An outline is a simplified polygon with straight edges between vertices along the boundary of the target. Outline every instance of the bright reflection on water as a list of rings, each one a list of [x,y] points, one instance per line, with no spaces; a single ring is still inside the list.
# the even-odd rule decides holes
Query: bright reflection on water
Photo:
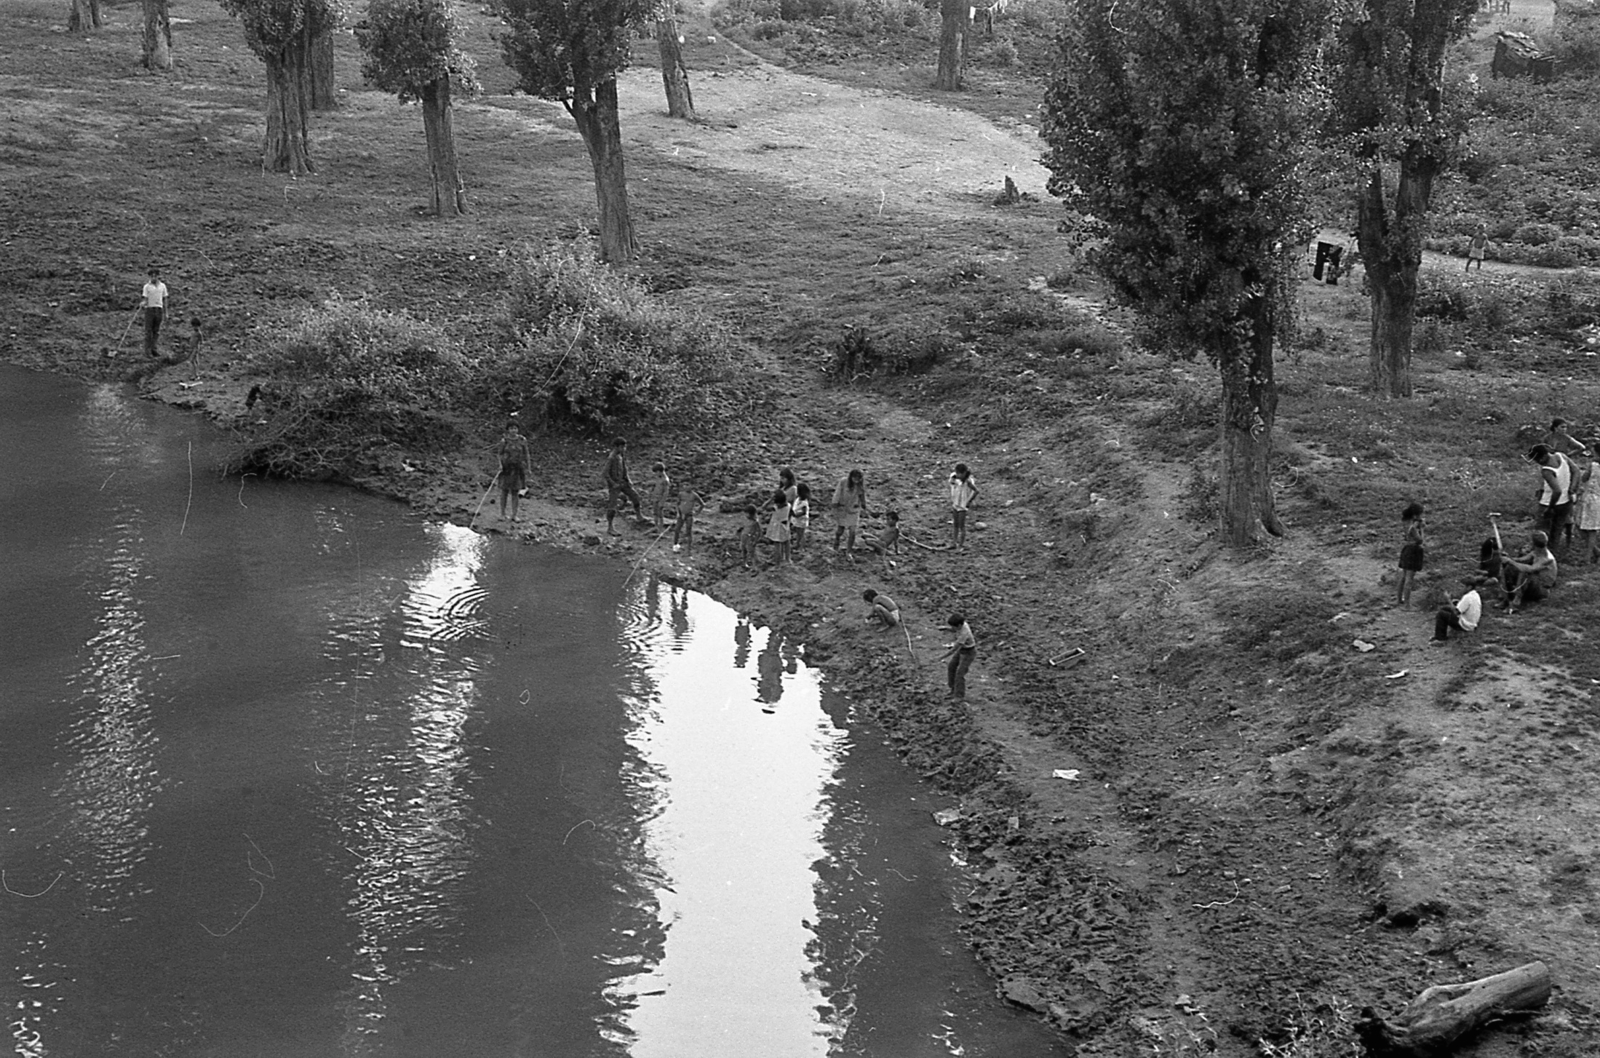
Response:
[[[1051,1038],[1002,1009],[956,940],[932,799],[819,686],[798,648],[704,597],[635,577],[614,564],[486,539],[346,490],[217,479],[218,442],[200,421],[136,401],[118,387],[82,387],[0,367],[0,731],[1,996],[12,1052],[24,1058],[120,1056],[698,1058],[1056,1054]]]
[[[659,875],[655,895],[667,940],[660,964],[614,984],[613,994],[634,1001],[627,1022],[638,1058],[690,1055],[824,1055],[846,1025],[827,1005],[813,979],[812,949],[817,912],[812,864],[823,857],[824,800],[847,737],[821,709],[819,683],[783,646],[781,634],[752,629],[732,611],[702,598],[652,584],[638,587],[624,603],[627,642],[650,659],[654,695],[629,702],[634,725],[627,738],[641,759],[631,776],[639,788],[647,854]],[[729,664],[731,654],[743,661],[752,645],[760,652],[759,676]],[[664,604],[672,619],[659,620]]]

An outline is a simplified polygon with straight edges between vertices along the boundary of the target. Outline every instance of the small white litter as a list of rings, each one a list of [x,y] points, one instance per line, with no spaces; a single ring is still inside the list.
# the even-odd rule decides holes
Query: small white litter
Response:
[[[1403,678],[1407,676],[1410,670],[1401,670],[1399,671],[1388,675],[1384,678],[1392,680]]]
[[[1080,769],[1055,769],[1052,774],[1053,778],[1069,780],[1070,781],[1080,781]]]
[[[934,813],[933,817],[936,823],[941,826],[948,826],[961,818],[961,814],[959,808],[947,808]]]
[[[1369,652],[1375,649],[1375,645],[1360,639],[1355,639],[1352,644],[1353,648],[1364,653]]]

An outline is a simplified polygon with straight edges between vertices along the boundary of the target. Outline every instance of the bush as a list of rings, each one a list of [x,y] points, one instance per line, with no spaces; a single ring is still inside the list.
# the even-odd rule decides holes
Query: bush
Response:
[[[265,425],[251,433],[225,463],[230,471],[253,470],[280,476],[303,477],[351,476],[371,468],[380,449],[393,445],[413,450],[445,450],[460,444],[461,431],[447,415],[451,393],[458,392],[469,368],[455,343],[441,328],[406,315],[375,309],[365,302],[335,299],[320,307],[304,311],[281,340],[253,359],[255,368],[267,378],[260,387]]]
[[[1542,222],[1534,222],[1525,224],[1518,228],[1512,237],[1513,241],[1532,246],[1542,246],[1556,241],[1562,234],[1561,228],[1553,224]]]
[[[727,330],[699,315],[655,299],[638,282],[599,263],[592,246],[583,243],[522,252],[511,260],[501,322],[509,345],[483,379],[497,391],[515,390],[547,417],[602,428],[618,421],[638,421],[658,416],[679,417],[703,412],[726,382],[738,345]]]

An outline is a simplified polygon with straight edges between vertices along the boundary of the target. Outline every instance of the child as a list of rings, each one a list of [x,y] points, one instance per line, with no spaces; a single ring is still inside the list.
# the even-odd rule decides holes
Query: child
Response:
[[[1482,617],[1482,600],[1479,591],[1480,577],[1474,576],[1463,581],[1468,589],[1456,604],[1445,603],[1435,616],[1435,629],[1431,643],[1443,643],[1447,641],[1450,628],[1464,634],[1475,630]]]
[[[868,589],[863,592],[863,599],[871,607],[865,621],[880,624],[886,629],[898,626],[901,621],[900,611],[896,602],[888,596],[873,589]]]
[[[775,544],[775,563],[780,564],[790,562],[790,521],[791,511],[789,497],[784,490],[778,489],[772,496],[773,509],[770,515],[766,531],[766,539]]]
[[[1589,449],[1589,460],[1580,477],[1581,491],[1579,499],[1578,528],[1587,544],[1587,559],[1590,564],[1594,564],[1600,556],[1600,480],[1594,477],[1596,463],[1600,456],[1600,442],[1590,442],[1596,446]]]
[[[1406,507],[1402,513],[1404,532],[1404,541],[1398,564],[1400,571],[1397,593],[1397,604],[1406,605],[1409,601],[1415,573],[1423,569],[1425,560],[1423,515],[1425,510],[1421,504],[1413,502]]]
[[[953,510],[954,526],[954,546],[959,550],[964,549],[966,538],[966,523],[969,506],[976,500],[979,491],[968,467],[965,463],[957,463],[949,479],[950,496]]]
[[[880,536],[869,544],[870,549],[880,554],[883,560],[884,568],[886,574],[894,567],[889,558],[890,553],[897,555],[900,553],[899,544],[900,532],[898,511],[886,510],[884,514],[885,526]]]
[[[745,520],[738,529],[737,534],[742,561],[747,568],[752,568],[756,551],[756,543],[761,531],[757,516],[757,507],[748,504],[745,509]]]
[[[947,652],[945,656],[948,660],[947,677],[951,696],[959,700],[965,698],[965,677],[976,655],[976,638],[964,616],[960,612],[950,614],[947,624],[954,634],[954,640],[947,645]]]
[[[800,483],[796,485],[796,498],[791,505],[790,527],[791,535],[791,554],[798,553],[801,549],[806,534],[809,528],[810,516],[810,490],[808,484]]]
[[[706,505],[704,500],[689,484],[680,484],[678,489],[674,530],[673,551],[680,551],[680,537],[686,554],[692,554],[692,546],[695,514]]]
[[[517,423],[509,424],[499,446],[500,465],[498,479],[500,494],[499,507],[501,519],[505,519],[508,499],[513,523],[518,520],[521,493],[525,489],[527,469],[531,460],[526,440],[520,433]]]
[[[671,482],[663,462],[655,462],[652,468],[655,475],[651,496],[655,529],[663,530],[662,511],[668,500],[671,489]]]

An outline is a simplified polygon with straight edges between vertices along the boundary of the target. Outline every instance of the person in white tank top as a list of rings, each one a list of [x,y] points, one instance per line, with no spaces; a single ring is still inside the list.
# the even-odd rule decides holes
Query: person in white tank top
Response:
[[[152,357],[156,356],[159,333],[164,319],[168,290],[167,286],[162,282],[159,269],[153,266],[149,270],[148,279],[142,290],[142,303],[144,327],[144,347],[146,355]]]

